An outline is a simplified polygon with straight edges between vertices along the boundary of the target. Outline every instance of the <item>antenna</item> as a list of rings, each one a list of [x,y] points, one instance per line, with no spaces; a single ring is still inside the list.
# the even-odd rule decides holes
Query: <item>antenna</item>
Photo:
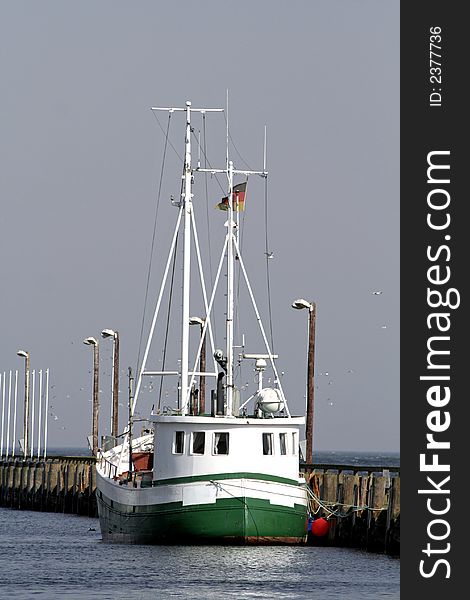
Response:
[[[201,148],[201,133],[199,129],[198,134],[198,153],[197,168],[200,168]]]
[[[228,173],[229,157],[229,90],[227,87],[226,94],[226,169]]]
[[[263,171],[266,172],[266,158],[267,138],[267,127],[265,124],[264,129],[264,143],[263,162]]]

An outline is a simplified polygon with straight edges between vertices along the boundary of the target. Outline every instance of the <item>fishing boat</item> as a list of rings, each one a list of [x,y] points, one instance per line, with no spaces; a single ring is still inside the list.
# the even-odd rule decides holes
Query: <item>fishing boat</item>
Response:
[[[175,203],[178,214],[143,358],[137,374],[135,389],[129,393],[129,422],[119,443],[113,447],[99,449],[97,457],[97,501],[102,537],[105,542],[156,544],[209,543],[232,544],[302,544],[306,542],[308,519],[308,494],[304,479],[299,473],[299,431],[305,422],[305,416],[293,416],[290,412],[276,364],[278,357],[271,348],[254,296],[240,249],[238,220],[245,198],[246,181],[235,185],[234,178],[254,176],[267,177],[266,165],[259,171],[236,169],[228,154],[228,123],[225,167],[220,169],[192,166],[192,114],[218,112],[224,109],[193,108],[189,100],[184,107],[151,109],[172,113],[182,112],[186,119],[181,199]],[[226,211],[225,237],[212,290],[207,294],[194,216],[196,202],[191,189],[198,173],[226,176],[227,193],[218,207]],[[177,371],[154,370],[148,367],[150,349],[180,229],[183,240],[181,341]],[[148,419],[149,427],[138,436],[133,433],[135,409],[146,377],[176,377],[178,384],[173,407],[153,407]],[[263,346],[249,353],[243,344],[234,345],[234,302],[236,269],[246,283]],[[191,289],[191,257],[195,252],[201,281],[205,315],[200,320],[200,336],[194,361],[190,361]],[[215,344],[213,319],[217,285],[225,278],[223,350]],[[248,362],[255,375],[255,390],[245,400],[235,375],[236,365]],[[211,343],[211,368],[205,367],[205,340]],[[206,411],[205,381],[214,382]],[[265,385],[268,368],[274,375]]]

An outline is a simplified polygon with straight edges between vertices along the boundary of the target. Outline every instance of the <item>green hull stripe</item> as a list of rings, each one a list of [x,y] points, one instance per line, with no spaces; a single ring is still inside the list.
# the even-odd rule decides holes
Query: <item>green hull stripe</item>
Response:
[[[186,483],[201,481],[236,479],[253,479],[299,486],[300,485],[298,481],[293,479],[285,478],[267,474],[260,473],[240,472],[234,473],[221,473],[192,476],[161,479],[152,482],[152,486]]]

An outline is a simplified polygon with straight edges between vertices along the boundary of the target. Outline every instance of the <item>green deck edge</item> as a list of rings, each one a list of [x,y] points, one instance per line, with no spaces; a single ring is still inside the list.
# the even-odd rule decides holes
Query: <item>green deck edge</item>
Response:
[[[302,485],[296,480],[263,473],[240,472],[230,473],[221,473],[209,474],[161,479],[156,480],[152,482],[152,486],[168,485],[204,481],[235,479],[253,479],[278,483],[282,483],[292,485]]]

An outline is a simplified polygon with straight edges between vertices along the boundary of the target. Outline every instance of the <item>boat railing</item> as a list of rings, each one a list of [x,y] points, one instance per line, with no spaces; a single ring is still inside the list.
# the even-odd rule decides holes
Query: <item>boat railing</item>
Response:
[[[100,448],[98,451],[98,456],[99,464],[103,472],[104,476],[111,478],[115,478],[117,475],[117,466],[106,458],[102,450]]]

